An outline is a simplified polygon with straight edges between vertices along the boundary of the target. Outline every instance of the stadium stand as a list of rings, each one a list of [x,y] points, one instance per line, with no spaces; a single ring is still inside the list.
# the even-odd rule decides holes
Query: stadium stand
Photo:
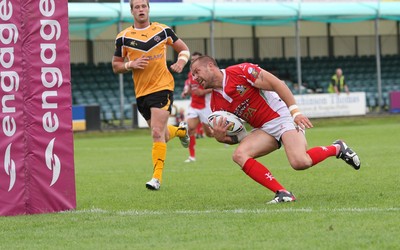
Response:
[[[345,56],[336,58],[324,57],[302,58],[302,74],[303,86],[307,88],[303,93],[325,93],[331,76],[335,68],[340,67],[344,70],[345,77],[351,92],[361,91],[366,92],[366,102],[371,111],[378,107],[388,110],[389,100],[389,93],[392,91],[400,91],[400,71],[397,70],[400,66],[400,58],[397,56],[386,56],[382,57],[381,71],[382,85],[382,103],[379,105],[379,97],[377,88],[376,71],[376,61],[374,56]],[[112,68],[110,63],[89,64],[79,63],[71,63],[72,87],[72,92],[73,104],[88,105],[98,104],[101,108],[101,119],[106,122],[121,118],[119,81],[119,77],[112,72]],[[249,58],[238,59],[240,60],[226,59],[218,60],[219,67],[223,68],[236,63],[247,61],[255,63],[268,70],[284,80],[295,94],[300,92],[294,88],[297,82],[296,62],[295,58],[267,58],[256,60]],[[132,86],[132,82],[130,74],[124,74],[124,117],[128,119],[132,119],[132,113],[131,104],[136,102]],[[180,95],[184,86],[184,82],[187,76],[189,68],[187,66],[181,74],[174,74],[176,85],[176,89],[174,97],[177,100],[181,98]]]

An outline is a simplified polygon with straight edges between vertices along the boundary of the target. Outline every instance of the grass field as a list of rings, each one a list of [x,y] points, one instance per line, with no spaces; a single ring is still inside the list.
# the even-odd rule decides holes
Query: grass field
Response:
[[[145,183],[151,178],[150,149],[152,143],[148,130],[75,134],[75,154],[77,201],[77,210],[53,214],[8,217],[0,217],[0,249],[400,249],[400,173],[399,169],[400,141],[400,115],[379,117],[313,120],[315,127],[307,132],[309,146],[327,145],[339,138],[344,139],[360,156],[362,163],[361,170],[356,171],[339,159],[331,158],[306,171],[293,171],[289,165],[282,149],[258,160],[266,165],[280,182],[297,196],[297,203],[266,205],[265,202],[273,198],[274,194],[248,178],[230,159],[235,146],[225,146],[210,138],[197,140],[197,161],[189,164],[183,162],[187,156],[187,150],[182,148],[178,140],[169,142],[163,185],[158,192],[146,190]]]

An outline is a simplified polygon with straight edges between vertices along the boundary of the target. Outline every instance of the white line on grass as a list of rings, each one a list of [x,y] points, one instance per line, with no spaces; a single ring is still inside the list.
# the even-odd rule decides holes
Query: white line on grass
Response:
[[[96,208],[77,210],[70,210],[63,213],[88,214],[114,214],[130,216],[164,215],[173,214],[179,215],[180,214],[190,215],[203,214],[260,214],[283,213],[317,213],[321,212],[344,213],[348,213],[350,212],[355,213],[396,212],[400,212],[400,207],[382,208],[370,207],[372,208],[339,208],[329,209],[295,208],[269,209],[244,209],[222,210],[186,210],[164,211],[138,210],[117,211],[107,210]]]

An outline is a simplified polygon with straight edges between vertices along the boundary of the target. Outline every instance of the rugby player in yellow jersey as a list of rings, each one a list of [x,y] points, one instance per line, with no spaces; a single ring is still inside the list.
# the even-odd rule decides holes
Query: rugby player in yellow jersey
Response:
[[[171,28],[163,24],[155,22],[150,22],[149,15],[150,6],[148,0],[130,0],[131,13],[134,20],[133,26],[128,27],[117,35],[115,44],[116,48],[112,61],[112,65],[114,73],[124,73],[132,71],[133,80],[138,109],[141,114],[145,119],[150,127],[153,140],[152,153],[153,175],[150,181],[146,182],[146,187],[151,190],[159,190],[162,179],[162,173],[166,156],[167,146],[166,142],[175,137],[179,137],[183,146],[187,148],[189,144],[188,128],[186,123],[181,123],[178,127],[167,124],[173,102],[174,80],[167,66],[166,59],[166,53],[167,45],[172,47],[178,54],[177,61],[169,67],[174,72],[181,73],[189,59],[190,53],[186,44],[180,39],[177,36]]]

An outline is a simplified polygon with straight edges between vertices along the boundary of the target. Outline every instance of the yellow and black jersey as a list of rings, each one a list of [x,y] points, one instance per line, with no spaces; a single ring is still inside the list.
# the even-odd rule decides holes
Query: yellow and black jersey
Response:
[[[172,75],[168,69],[166,62],[166,53],[167,45],[170,45],[179,39],[171,28],[163,24],[152,22],[149,27],[142,29],[138,29],[131,26],[119,33],[114,44],[116,45],[114,56],[121,57],[125,57],[129,60],[132,61],[142,56],[145,56],[149,58],[149,63],[145,69],[134,69],[132,73],[136,97],[144,96],[162,90],[174,90],[174,80]]]

